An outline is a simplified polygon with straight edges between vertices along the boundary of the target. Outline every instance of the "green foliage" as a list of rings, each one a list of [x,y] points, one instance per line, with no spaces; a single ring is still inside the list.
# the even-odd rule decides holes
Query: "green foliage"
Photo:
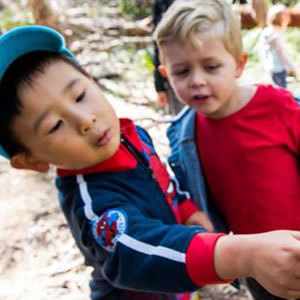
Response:
[[[256,27],[250,30],[243,30],[243,42],[244,50],[248,53],[249,57],[249,61],[253,63],[258,63],[259,60],[257,52],[257,44],[261,33],[261,29]]]
[[[149,5],[144,6],[142,5],[138,5],[136,0],[119,0],[119,7],[121,12],[134,19],[141,19],[146,17],[150,15],[151,11],[151,6]]]
[[[152,54],[149,48],[144,50],[140,50],[139,53],[139,57],[138,55],[140,65],[144,68],[150,70],[151,72],[154,71],[154,66],[152,58]]]
[[[6,31],[16,27],[19,26],[27,25],[32,23],[32,20],[29,19],[31,18],[24,13],[25,14],[23,14],[19,12],[18,14],[12,10],[8,7],[5,7],[0,13],[0,27],[4,30],[2,31]]]
[[[285,35],[286,37],[286,39],[292,50],[294,55],[297,57],[298,57],[298,59],[296,59],[297,62],[299,58],[300,49],[300,43],[298,42],[300,39],[300,32],[298,28],[288,28]]]
[[[152,73],[154,70],[154,66],[152,58],[153,56],[153,48],[152,44],[150,44],[144,49],[138,49],[140,50],[132,49],[127,49],[126,52],[127,55],[130,59],[132,65],[136,66],[141,69],[142,69],[146,72]]]
[[[298,2],[298,0],[272,0],[271,3],[274,4],[283,4],[287,6],[293,6],[297,4]]]

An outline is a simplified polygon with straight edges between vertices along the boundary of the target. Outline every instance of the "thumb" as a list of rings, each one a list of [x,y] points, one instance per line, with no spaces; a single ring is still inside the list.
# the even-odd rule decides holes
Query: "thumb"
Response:
[[[300,242],[300,231],[291,231],[291,235],[298,241]]]
[[[214,227],[210,220],[205,216],[204,220],[203,221],[203,225],[206,229],[207,231],[212,232],[214,231]]]

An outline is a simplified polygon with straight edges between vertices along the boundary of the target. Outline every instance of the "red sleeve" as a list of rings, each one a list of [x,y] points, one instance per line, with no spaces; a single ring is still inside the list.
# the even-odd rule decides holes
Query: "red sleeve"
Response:
[[[219,278],[215,270],[214,263],[214,249],[217,241],[220,237],[224,235],[223,233],[218,234],[214,233],[200,233],[195,236],[191,241],[188,247],[186,255],[186,260],[187,270],[190,277],[193,282],[198,286],[202,286],[208,284],[225,283],[229,283],[233,280],[223,280]]]
[[[181,218],[181,223],[184,224],[185,224],[189,217],[195,213],[197,211],[199,211],[199,207],[194,204],[191,200],[192,199],[187,199],[180,204],[179,205],[180,214]]]

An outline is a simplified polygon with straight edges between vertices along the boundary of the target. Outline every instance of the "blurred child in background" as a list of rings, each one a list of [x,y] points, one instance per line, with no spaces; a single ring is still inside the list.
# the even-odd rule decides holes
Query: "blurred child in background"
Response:
[[[275,85],[286,88],[287,86],[287,76],[289,75],[297,78],[297,66],[293,61],[291,56],[287,48],[286,42],[284,38],[284,33],[287,28],[290,21],[290,16],[289,12],[285,6],[281,4],[272,6],[268,11],[267,18],[267,27],[263,31],[259,43],[259,55],[262,62],[265,70],[270,74],[273,81]]]

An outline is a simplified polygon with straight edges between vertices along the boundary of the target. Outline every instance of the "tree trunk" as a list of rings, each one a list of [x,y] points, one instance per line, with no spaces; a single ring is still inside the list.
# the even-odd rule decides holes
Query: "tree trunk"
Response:
[[[247,5],[234,5],[234,10],[238,12],[241,16],[241,20],[242,28],[250,29],[258,25],[252,14],[252,10],[251,6]],[[289,9],[291,16],[291,21],[289,25],[289,26],[294,27],[300,27],[300,8],[289,8]]]
[[[291,26],[300,27],[300,4],[299,7],[295,8],[290,8],[291,17],[291,21],[289,25]]]
[[[36,24],[48,26],[52,27],[56,27],[57,21],[57,17],[54,12],[51,6],[50,1],[46,0],[28,0],[27,4],[28,6],[31,10]]]

